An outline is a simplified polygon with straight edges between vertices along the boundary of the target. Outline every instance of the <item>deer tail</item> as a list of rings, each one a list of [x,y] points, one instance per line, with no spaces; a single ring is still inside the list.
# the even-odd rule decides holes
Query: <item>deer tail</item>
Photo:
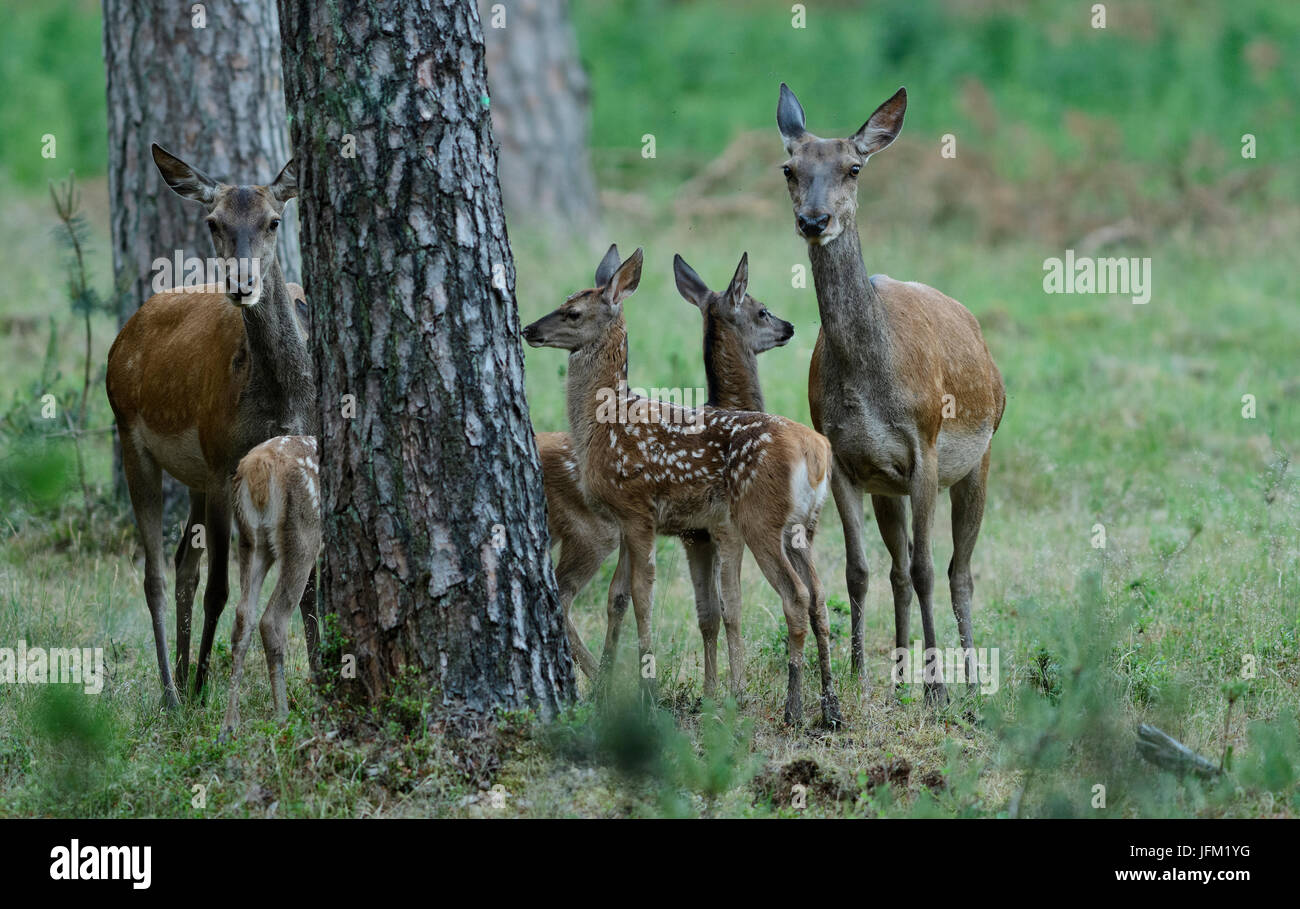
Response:
[[[241,461],[235,474],[233,499],[241,527],[251,529],[263,523],[261,519],[266,513],[273,496],[274,474],[270,458],[260,451],[253,451]]]

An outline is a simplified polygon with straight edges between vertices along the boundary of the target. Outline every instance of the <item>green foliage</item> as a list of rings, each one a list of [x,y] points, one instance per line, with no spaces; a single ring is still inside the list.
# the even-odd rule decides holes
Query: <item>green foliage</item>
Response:
[[[608,766],[631,784],[648,786],[655,794],[658,811],[667,816],[685,817],[711,813],[718,799],[746,784],[759,769],[758,759],[752,752],[754,730],[752,720],[741,715],[733,699],[719,705],[707,700],[702,703],[697,734],[692,736],[679,728],[671,712],[655,707],[647,707],[636,695],[614,694],[600,707],[581,705],[543,730],[544,740],[555,755],[570,761]]]
[[[852,132],[900,83],[909,89],[908,131],[935,143],[947,131],[1003,146],[996,166],[1012,175],[1023,165],[1026,144],[1047,144],[1054,155],[1077,156],[1090,139],[1064,128],[1067,114],[1085,113],[1115,127],[1124,159],[1169,163],[1171,173],[1192,156],[1196,140],[1214,123],[1214,143],[1235,154],[1241,134],[1250,132],[1287,161],[1300,154],[1300,122],[1280,114],[1300,76],[1300,7],[1268,0],[1180,4],[1174,17],[1111,7],[1106,30],[1091,28],[1089,8],[1067,0],[1042,0],[1016,5],[1016,13],[923,0],[808,5],[805,29],[792,28],[790,4],[648,0],[618,4],[581,0],[572,5],[581,54],[593,82],[593,146],[638,153],[642,134],[654,133],[659,157],[696,156],[711,160],[741,130],[775,130],[776,85],[786,80],[804,102],[812,131],[823,134]],[[971,93],[987,92],[988,108],[970,104]],[[1013,123],[1019,134],[1014,143],[1005,132]],[[644,40],[651,21],[656,40]]]
[[[1246,759],[1242,762],[1238,774],[1243,783],[1272,793],[1283,794],[1294,786],[1300,773],[1300,730],[1294,715],[1285,715],[1271,722],[1256,721],[1250,725],[1248,734],[1251,747]]]
[[[45,684],[35,693],[27,724],[34,755],[33,761],[44,803],[52,813],[73,817],[101,814],[111,803],[109,792],[119,757],[120,732],[118,715],[103,699],[85,693],[79,683]]]
[[[65,253],[66,291],[71,313],[77,321],[83,347],[78,378],[65,378],[61,370],[62,361],[60,322],[52,315],[48,317],[49,335],[40,376],[26,387],[16,389],[0,414],[0,504],[10,510],[19,523],[31,515],[47,518],[57,515],[71,489],[79,486],[82,493],[82,521],[89,526],[98,489],[92,491],[87,472],[84,445],[93,398],[102,386],[102,369],[94,364],[93,325],[95,317],[112,309],[89,281],[86,262],[90,231],[81,209],[81,198],[73,174],[58,186],[50,184],[50,194],[59,224],[53,236]]]
[[[37,4],[24,0],[0,0],[0,15],[5,25],[0,31],[0,84],[6,88],[0,95],[0,178],[6,175],[20,186],[37,187],[66,174],[70,168],[89,176],[106,172],[106,97],[101,28],[100,4],[91,0],[46,0]],[[56,137],[56,158],[42,157],[43,135]]]
[[[1002,760],[1024,774],[1020,790],[1012,802],[1012,813],[1026,814],[1032,804],[1035,814],[1081,816],[1087,813],[1088,774],[1111,791],[1110,804],[1119,800],[1114,793],[1132,773],[1132,748],[1121,745],[1132,739],[1123,712],[1123,690],[1115,665],[1117,642],[1123,627],[1122,618],[1107,608],[1099,574],[1093,572],[1081,579],[1076,604],[1056,612],[1042,633],[1051,643],[1037,650],[1031,662],[1042,681],[990,704],[987,721],[1002,741]]]

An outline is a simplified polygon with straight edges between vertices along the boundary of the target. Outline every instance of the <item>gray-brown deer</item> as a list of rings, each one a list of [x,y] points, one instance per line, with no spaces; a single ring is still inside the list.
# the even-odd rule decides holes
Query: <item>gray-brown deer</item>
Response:
[[[630,394],[627,389],[627,336],[622,303],[639,284],[643,257],[640,248],[616,269],[607,284],[572,294],[557,310],[523,329],[529,345],[568,349],[567,409],[581,483],[587,498],[612,515],[620,530],[620,567],[627,570],[643,668],[653,661],[651,638],[656,535],[703,530],[725,551],[736,535],[749,547],[767,580],[780,595],[789,633],[789,671],[785,720],[796,724],[802,717],[803,646],[810,620],[819,649],[823,719],[833,726],[842,722],[830,675],[829,632],[824,598],[811,557],[811,544],[830,481],[830,445],[822,435],[780,416],[705,407],[699,411]],[[653,672],[642,676],[651,688]]]
[[[870,493],[879,529],[890,554],[897,648],[908,648],[909,613],[913,589],[919,599],[926,656],[926,701],[943,704],[948,699],[937,655],[932,610],[933,572],[930,534],[939,490],[951,488],[954,554],[948,571],[968,682],[973,691],[978,679],[971,622],[972,579],[970,561],[983,516],[992,438],[1006,407],[1003,383],[974,316],[957,301],[926,285],[867,274],[857,228],[857,177],[870,156],[888,146],[901,131],[907,96],[902,88],[877,109],[858,132],[847,138],[821,139],[806,131],[804,112],[794,93],[782,82],[776,118],[789,158],[783,165],[799,236],[807,242],[822,324],[810,366],[809,397],[814,426],[828,435],[834,451],[832,490],[844,528],[852,629],[851,663],[855,674],[863,673],[863,607],[868,579],[863,540],[863,493]],[[910,500],[912,540],[909,544],[905,500]]]
[[[280,565],[278,579],[259,623],[276,716],[281,719],[289,713],[284,658],[288,624],[294,607],[300,603],[321,545],[320,497],[316,438],[308,436],[280,436],[256,446],[240,461],[232,485],[232,503],[239,536],[240,595],[232,638],[233,667],[222,737],[233,735],[239,723],[239,694],[247,651],[252,635],[252,623],[265,577],[277,560]]]
[[[240,459],[254,446],[276,435],[313,433],[316,420],[313,369],[307,346],[307,335],[275,257],[276,232],[287,201],[297,195],[292,161],[267,185],[228,185],[214,180],[154,144],[154,161],[173,192],[203,205],[218,257],[243,266],[227,268],[225,288],[171,290],[151,296],[123,327],[109,352],[106,384],[121,443],[124,472],[145,557],[145,595],[151,617],[165,706],[178,707],[177,687],[184,688],[189,674],[191,615],[203,549],[195,547],[195,525],[204,524],[209,568],[204,597],[204,622],[193,691],[202,691],[216,626],[227,599],[230,526],[230,483]],[[163,549],[161,472],[165,470],[189,488],[190,512],[175,557],[178,661],[175,680],[169,667],[165,623],[166,591]],[[314,606],[309,596],[301,603],[314,672],[319,665]]]
[[[793,325],[777,317],[747,292],[748,262],[744,254],[725,292],[713,292],[679,254],[674,257],[674,274],[678,290],[687,301],[698,307],[703,318],[704,358],[709,406],[748,411],[765,410],[757,368],[757,355],[787,343],[794,334]],[[581,668],[591,679],[598,677],[597,663],[579,636],[570,616],[570,606],[577,593],[586,586],[619,540],[617,523],[591,506],[582,494],[577,460],[569,433],[537,433],[552,544],[560,546],[556,574],[572,650]],[[688,558],[705,647],[705,695],[712,697],[716,687],[716,644],[719,619],[726,623],[732,692],[739,698],[743,684],[743,646],[738,615],[726,603],[738,603],[743,540],[735,539],[731,551],[719,554],[715,543],[705,530],[681,534]],[[611,594],[607,612],[609,621],[621,623],[629,598],[624,570]],[[616,245],[611,247],[595,273],[596,286],[605,286],[619,262]]]

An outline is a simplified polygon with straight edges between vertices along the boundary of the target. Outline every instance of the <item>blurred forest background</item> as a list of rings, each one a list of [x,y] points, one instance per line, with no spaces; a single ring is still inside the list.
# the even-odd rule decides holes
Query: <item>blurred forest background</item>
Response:
[[[807,365],[819,323],[814,290],[792,279],[807,253],[794,234],[774,116],[779,82],[791,84],[816,135],[849,135],[901,84],[910,94],[904,133],[862,171],[858,214],[867,269],[936,286],[975,312],[1008,386],[1008,411],[994,443],[988,512],[976,557],[975,644],[1001,647],[1003,684],[978,721],[895,702],[883,681],[892,632],[887,556],[873,529],[866,536],[872,573],[867,653],[878,676],[872,698],[848,711],[849,735],[786,736],[778,726],[785,660],[779,603],[749,560],[744,572],[751,703],[712,724],[699,714],[700,653],[685,561],[675,540],[661,541],[656,628],[670,722],[641,743],[664,763],[630,768],[603,759],[622,732],[583,724],[501,745],[491,778],[449,770],[439,746],[405,732],[376,745],[343,735],[331,759],[382,770],[340,783],[294,756],[286,769],[268,757],[277,744],[312,739],[329,717],[297,718],[287,732],[269,725],[240,744],[241,783],[215,803],[220,813],[264,814],[272,792],[281,813],[789,813],[788,783],[806,782],[815,811],[869,814],[1300,814],[1300,514],[1294,462],[1300,437],[1300,314],[1294,263],[1300,220],[1300,4],[1267,0],[1108,3],[1104,29],[1083,0],[897,0],[808,3],[801,29],[788,3],[732,0],[572,0],[569,11],[590,103],[587,146],[598,212],[547,220],[506,196],[521,321],[532,321],[587,284],[605,246],[646,247],[646,278],[628,305],[633,385],[703,387],[699,316],[672,288],[673,252],[719,290],[748,250],[751,292],[797,328],[792,343],[759,359],[769,410],[807,422]],[[0,0],[0,249],[4,250],[0,305],[0,505],[0,640],[112,642],[113,685],[92,707],[0,690],[0,813],[49,813],[54,792],[85,813],[190,814],[186,780],[224,763],[214,745],[178,757],[186,733],[215,731],[215,712],[178,729],[155,717],[156,682],[129,516],[115,501],[102,363],[116,330],[106,174],[107,120],[100,6],[91,0]],[[1043,260],[1076,254],[1151,257],[1154,294],[1144,307],[1121,295],[1046,295]],[[1233,771],[1208,783],[1159,774],[1134,756],[1135,722],[1151,721]],[[832,606],[836,677],[847,686],[847,611],[839,517],[828,505],[816,555]],[[563,356],[528,350],[528,399],[538,430],[564,429]],[[589,645],[602,635],[609,564],[573,606]],[[81,201],[73,246],[48,191],[75,170]],[[41,415],[43,395],[75,402],[89,379],[81,436]],[[941,640],[957,645],[945,582],[935,588]],[[947,501],[940,502],[936,575],[949,558]],[[67,775],[66,754],[94,754],[95,775]],[[490,783],[517,797],[488,809],[477,793]],[[49,717],[79,717],[74,740],[49,731]],[[295,625],[295,678],[305,687],[300,628]],[[201,165],[204,151],[152,137]],[[1089,802],[1097,781],[1111,792],[1103,811]],[[57,157],[42,156],[44,135],[57,137]]]

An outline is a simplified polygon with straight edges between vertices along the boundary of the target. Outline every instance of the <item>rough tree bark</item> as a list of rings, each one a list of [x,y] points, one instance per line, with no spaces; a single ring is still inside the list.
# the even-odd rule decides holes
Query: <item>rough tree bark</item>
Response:
[[[589,94],[587,77],[579,59],[576,38],[570,20],[567,0],[479,0],[485,36],[493,128],[500,145],[500,181],[507,209],[513,222],[526,220],[563,221],[573,225],[592,225],[596,211],[596,197],[588,149]]]
[[[496,172],[480,22],[472,0],[374,0],[362,6],[281,0],[284,67],[298,171],[307,293],[314,300],[313,337],[321,406],[324,551],[319,590],[323,612],[335,615],[357,667],[357,680],[342,683],[372,701],[387,692],[403,667],[415,667],[447,703],[474,710],[531,705],[547,716],[574,696],[573,671],[549,557],[540,469],[524,394],[523,360],[514,294],[514,273]]]
[[[276,0],[210,0],[199,19],[191,4],[152,0],[103,0],[103,52],[106,65],[109,154],[109,184],[114,273],[123,292],[118,301],[118,324],[122,325],[151,293],[153,259],[172,257],[174,249],[204,259],[213,255],[201,208],[185,202],[164,184],[151,158],[150,145],[155,141],[220,180],[264,183],[271,181],[290,157],[282,83]],[[287,280],[297,281],[300,272],[295,208],[291,205],[280,229],[279,261]]]

